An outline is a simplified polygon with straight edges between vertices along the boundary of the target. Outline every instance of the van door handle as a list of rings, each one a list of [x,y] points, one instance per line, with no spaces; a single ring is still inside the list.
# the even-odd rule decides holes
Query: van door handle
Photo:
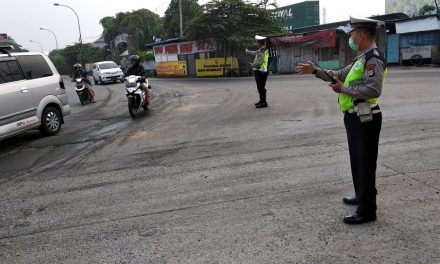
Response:
[[[27,93],[29,90],[28,89],[23,87],[22,89],[21,87],[21,92],[23,93]]]

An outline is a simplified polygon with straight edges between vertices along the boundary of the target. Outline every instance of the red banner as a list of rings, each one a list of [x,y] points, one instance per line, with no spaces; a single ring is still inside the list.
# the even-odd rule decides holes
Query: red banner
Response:
[[[330,47],[336,47],[336,29],[332,29],[330,30],[324,31],[316,33],[313,33],[309,35],[296,35],[277,37],[273,37],[269,39],[273,45],[282,45],[294,43],[301,43],[303,47],[319,48]]]

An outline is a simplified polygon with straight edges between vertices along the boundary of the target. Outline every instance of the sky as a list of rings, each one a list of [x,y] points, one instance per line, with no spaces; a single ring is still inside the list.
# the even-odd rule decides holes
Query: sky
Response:
[[[79,38],[78,22],[73,11],[65,7],[52,5],[56,2],[69,6],[75,10],[79,18],[82,36],[84,43],[92,42],[100,37],[103,29],[99,22],[101,18],[114,15],[119,12],[125,12],[145,8],[162,16],[172,0],[55,0],[0,0],[2,7],[0,18],[0,33],[6,33],[10,36],[19,44],[32,51],[40,51],[40,46],[35,41],[40,42],[45,52],[56,49],[55,37],[48,31],[39,29],[43,27],[49,29],[54,32],[58,40],[58,47],[63,48],[68,45],[73,45]],[[322,9],[326,8],[326,22],[328,23],[346,20],[351,16],[365,17],[375,15],[381,15],[385,13],[385,0],[320,0],[320,11],[322,24]],[[278,6],[284,6],[301,2],[305,0],[277,0]],[[204,4],[209,0],[199,0],[199,4]]]

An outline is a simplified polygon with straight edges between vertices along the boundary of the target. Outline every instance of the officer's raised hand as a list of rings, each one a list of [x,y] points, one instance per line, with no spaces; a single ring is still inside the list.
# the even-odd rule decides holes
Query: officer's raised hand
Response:
[[[309,61],[306,63],[299,63],[297,66],[296,70],[297,70],[299,74],[303,74],[312,73],[315,71],[315,66],[313,62]]]

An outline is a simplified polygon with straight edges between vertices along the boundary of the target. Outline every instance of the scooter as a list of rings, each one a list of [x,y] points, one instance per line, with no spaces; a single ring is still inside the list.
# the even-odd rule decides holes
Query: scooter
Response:
[[[76,91],[80,101],[82,105],[84,105],[92,102],[92,98],[91,97],[87,91],[86,85],[84,79],[85,78],[76,78],[75,80],[76,84],[75,91]]]
[[[150,97],[141,89],[141,85],[143,81],[143,77],[141,76],[131,75],[125,78],[125,82],[126,80],[125,87],[126,94],[128,101],[128,106],[129,112],[132,118],[135,118],[142,107],[146,111],[150,102]],[[147,79],[144,80],[149,89],[152,89]]]

